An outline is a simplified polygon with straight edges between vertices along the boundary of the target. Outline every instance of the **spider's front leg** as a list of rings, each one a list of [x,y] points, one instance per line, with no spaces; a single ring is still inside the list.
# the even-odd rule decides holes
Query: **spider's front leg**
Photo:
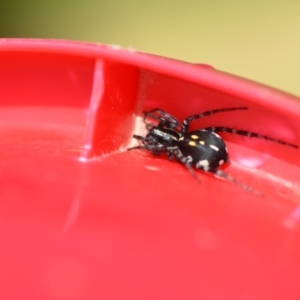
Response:
[[[173,129],[179,126],[179,121],[174,117],[162,110],[158,108],[157,108],[144,113],[144,122],[146,118],[150,118],[154,119],[159,120],[158,128],[159,127],[165,127]]]
[[[158,156],[162,155],[165,151],[165,147],[162,145],[138,145],[140,146],[135,146],[127,149],[128,151],[140,149],[138,150],[145,150],[151,152],[152,152],[153,155]]]
[[[128,151],[140,149],[138,150],[144,150],[152,152],[152,154],[157,156],[162,155],[165,151],[165,146],[156,142],[152,140],[151,141],[151,137],[145,137],[137,135],[133,135],[134,138],[138,140],[142,141],[143,145],[135,146],[127,149]]]
[[[187,132],[188,131],[190,122],[191,122],[204,117],[213,115],[217,113],[230,111],[241,110],[246,110],[249,108],[245,107],[232,107],[228,108],[224,108],[212,110],[205,111],[205,112],[190,116],[184,119],[182,123],[181,133],[183,134]]]

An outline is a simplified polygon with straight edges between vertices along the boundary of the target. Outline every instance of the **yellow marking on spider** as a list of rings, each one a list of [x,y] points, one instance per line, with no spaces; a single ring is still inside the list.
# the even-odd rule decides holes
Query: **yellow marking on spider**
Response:
[[[191,135],[191,138],[194,139],[198,139],[200,138],[196,135]]]
[[[200,139],[199,144],[204,145],[205,145],[205,141],[201,140]]]
[[[196,146],[196,143],[194,141],[190,141],[189,144],[191,146]]]

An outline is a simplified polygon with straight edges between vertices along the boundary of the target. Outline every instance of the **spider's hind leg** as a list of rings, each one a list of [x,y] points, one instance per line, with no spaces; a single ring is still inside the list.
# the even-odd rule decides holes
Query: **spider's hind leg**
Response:
[[[258,196],[264,196],[261,192],[257,191],[250,187],[240,182],[233,177],[226,173],[221,170],[217,169],[219,170],[210,170],[206,171],[209,172],[213,174],[217,177],[219,177],[231,182],[236,185],[248,192],[252,193]]]
[[[184,164],[186,168],[187,168],[189,172],[199,183],[201,182],[194,169],[191,163],[192,161],[192,157],[189,156],[185,157],[184,157],[179,149],[173,149],[169,151],[168,152],[168,156],[172,158],[174,157],[183,164]]]

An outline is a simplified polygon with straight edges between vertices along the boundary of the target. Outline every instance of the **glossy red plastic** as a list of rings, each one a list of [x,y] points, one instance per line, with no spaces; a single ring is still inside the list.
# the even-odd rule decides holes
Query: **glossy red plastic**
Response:
[[[300,299],[300,279],[299,182],[300,150],[266,141],[227,134],[222,135],[227,142],[231,160],[225,171],[240,181],[263,193],[262,197],[247,192],[233,184],[199,172],[200,185],[181,164],[140,151],[126,152],[127,145],[133,145],[132,134],[143,132],[142,111],[158,107],[169,112],[181,120],[186,116],[210,109],[235,106],[248,106],[248,111],[222,113],[194,122],[193,129],[208,126],[227,126],[249,130],[300,145],[300,106],[298,98],[268,87],[224,73],[206,65],[196,65],[116,47],[65,41],[10,39],[1,39],[0,44],[0,287],[1,299],[254,299]]]

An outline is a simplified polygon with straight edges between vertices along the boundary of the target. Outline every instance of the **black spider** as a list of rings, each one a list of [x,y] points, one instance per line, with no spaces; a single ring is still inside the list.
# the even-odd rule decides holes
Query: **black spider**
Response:
[[[158,124],[148,123],[145,125],[149,133],[145,136],[133,135],[134,138],[141,141],[143,145],[130,148],[127,150],[140,149],[149,151],[156,155],[160,155],[165,153],[169,159],[175,158],[186,166],[190,173],[197,179],[193,167],[208,172],[232,182],[238,185],[249,192],[256,193],[253,189],[239,182],[231,176],[219,169],[220,166],[228,162],[228,154],[226,145],[224,141],[216,132],[227,132],[250,137],[254,137],[264,139],[295,148],[299,146],[289,143],[263,135],[257,133],[225,127],[209,127],[192,131],[188,131],[190,122],[194,120],[222,112],[241,110],[247,110],[247,107],[230,107],[212,110],[186,117],[181,124],[177,119],[164,111],[158,108],[144,113],[144,119],[149,118],[158,120]]]

